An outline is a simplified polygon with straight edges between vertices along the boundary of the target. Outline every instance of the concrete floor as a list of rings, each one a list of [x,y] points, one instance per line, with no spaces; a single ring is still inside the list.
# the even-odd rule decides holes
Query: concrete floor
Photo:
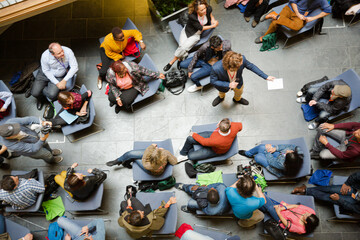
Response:
[[[114,159],[126,151],[131,150],[134,141],[172,139],[175,151],[183,144],[191,126],[216,122],[227,116],[243,123],[244,128],[238,135],[239,149],[249,149],[261,140],[272,139],[286,139],[304,136],[310,148],[315,132],[308,130],[299,105],[295,100],[297,91],[307,82],[326,76],[333,78],[351,67],[360,74],[360,24],[349,27],[345,26],[343,21],[326,17],[323,31],[328,34],[315,36],[283,50],[284,39],[279,39],[280,50],[268,52],[259,52],[260,46],[253,43],[255,38],[266,31],[267,23],[262,23],[254,29],[243,18],[238,9],[224,9],[223,3],[217,4],[211,1],[214,16],[220,23],[214,34],[220,34],[223,38],[231,40],[233,50],[241,53],[266,73],[284,79],[284,90],[267,91],[266,82],[249,71],[244,71],[245,92],[243,96],[250,101],[250,106],[234,105],[231,100],[231,94],[227,95],[225,102],[215,108],[211,106],[211,102],[217,95],[217,91],[212,87],[207,87],[203,95],[185,92],[178,96],[165,92],[165,100],[156,102],[152,105],[138,109],[135,113],[120,112],[117,116],[109,106],[105,90],[98,91],[96,85],[97,72],[95,66],[100,60],[98,53],[98,38],[110,32],[112,27],[123,25],[127,17],[131,18],[143,34],[147,52],[160,70],[172,57],[177,45],[172,35],[161,30],[160,26],[150,14],[145,0],[80,0],[71,4],[41,15],[16,23],[0,36],[0,78],[8,83],[13,74],[22,68],[24,63],[39,60],[41,54],[53,40],[73,49],[79,64],[78,85],[84,84],[93,91],[96,111],[96,122],[105,128],[105,131],[72,144],[60,133],[53,133],[49,139],[51,146],[63,149],[65,160],[57,166],[49,166],[43,162],[24,157],[17,158],[10,162],[12,169],[26,169],[39,168],[48,173],[64,170],[74,162],[78,162],[80,170],[95,167],[111,170],[106,181],[102,208],[110,212],[103,217],[112,221],[106,224],[106,239],[131,239],[124,230],[118,226],[117,222],[119,206],[124,194],[125,186],[132,183],[132,170],[106,167],[105,162]],[[235,220],[209,220],[199,219],[192,215],[183,213],[179,208],[190,198],[176,189],[170,189],[175,192],[178,199],[178,227],[183,223],[196,224],[212,227],[238,234],[243,239],[262,239],[259,235],[262,231],[261,223],[256,229],[246,231],[239,228]],[[359,239],[359,225],[346,223],[332,223],[325,220],[334,215],[332,208],[318,204],[316,211],[321,220],[320,226],[316,230],[314,239]],[[37,111],[34,98],[25,99],[23,94],[15,96],[18,116],[42,116],[43,112]],[[249,160],[237,155],[231,158],[233,165],[220,165],[216,167],[226,173],[235,172],[238,164],[245,163]],[[174,167],[174,175],[178,182],[190,183],[195,182],[187,177],[182,163]],[[272,185],[267,189],[289,193],[296,184],[280,186]],[[42,217],[33,216],[25,218],[47,228],[49,223]],[[336,170],[335,174],[348,175],[355,170]],[[347,121],[359,121],[359,110]],[[17,219],[17,221],[35,231],[40,229]],[[34,232],[37,239],[44,239],[45,232]],[[318,162],[313,161],[314,170],[320,168]],[[188,80],[187,87],[192,84]]]

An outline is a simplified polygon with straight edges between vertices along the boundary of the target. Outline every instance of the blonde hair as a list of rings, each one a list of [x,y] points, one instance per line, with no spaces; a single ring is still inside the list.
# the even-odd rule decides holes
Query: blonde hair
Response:
[[[223,58],[222,63],[225,70],[234,69],[234,68],[239,69],[243,62],[243,58],[241,54],[232,51],[228,51]]]
[[[221,120],[219,124],[219,128],[221,132],[226,133],[228,132],[231,126],[231,122],[230,122],[229,118],[225,118]]]
[[[207,0],[196,0],[194,1],[188,5],[189,11],[188,10],[189,14],[191,14],[197,11],[198,10],[198,6],[201,5],[205,5],[207,8],[208,6]]]

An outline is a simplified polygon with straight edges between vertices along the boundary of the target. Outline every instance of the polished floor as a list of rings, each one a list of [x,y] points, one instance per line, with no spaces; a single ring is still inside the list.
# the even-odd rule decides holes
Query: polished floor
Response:
[[[110,220],[106,225],[106,240],[131,239],[117,223],[119,206],[124,194],[125,186],[132,183],[132,170],[120,168],[108,168],[104,162],[114,159],[126,151],[132,149],[133,141],[142,140],[160,140],[171,138],[176,150],[182,145],[192,125],[217,122],[224,117],[230,117],[235,121],[242,121],[244,128],[238,135],[239,149],[248,149],[262,140],[271,139],[286,139],[304,136],[310,147],[316,132],[308,130],[300,109],[300,105],[295,101],[296,93],[304,83],[326,76],[333,78],[351,67],[360,75],[360,24],[349,27],[342,21],[326,16],[323,30],[327,35],[305,36],[304,41],[298,41],[291,47],[282,50],[284,40],[280,38],[278,50],[267,52],[259,52],[260,46],[253,43],[255,38],[266,31],[267,23],[262,23],[254,29],[244,19],[238,9],[224,9],[223,4],[211,1],[214,16],[220,23],[214,34],[220,34],[223,38],[231,40],[233,50],[241,53],[266,73],[284,79],[284,89],[268,91],[266,82],[250,71],[244,70],[245,91],[243,97],[250,101],[250,106],[234,105],[231,99],[231,93],[227,94],[226,100],[215,108],[211,106],[211,102],[217,95],[217,91],[212,87],[207,87],[203,94],[185,92],[178,96],[165,92],[165,99],[148,106],[137,106],[135,113],[120,112],[117,116],[109,106],[105,90],[97,91],[96,84],[97,73],[95,65],[100,62],[98,51],[98,38],[104,36],[115,26],[122,26],[128,17],[132,19],[144,36],[144,40],[147,45],[146,51],[160,70],[171,59],[177,46],[172,35],[162,29],[160,24],[150,15],[146,0],[80,0],[63,7],[14,24],[0,38],[0,79],[9,82],[13,74],[22,68],[23,64],[39,60],[41,54],[53,40],[73,49],[79,63],[78,85],[84,84],[93,91],[96,111],[96,122],[105,128],[105,131],[72,144],[60,133],[53,133],[49,139],[51,146],[63,148],[65,160],[57,166],[49,166],[42,161],[21,157],[10,161],[12,169],[26,169],[39,168],[48,173],[64,170],[75,162],[79,163],[80,170],[95,167],[109,170],[108,178],[105,183],[105,190],[102,208],[110,213],[103,218]],[[240,235],[242,239],[261,239],[262,227],[260,223],[255,230],[242,230],[234,220],[213,220],[199,219],[180,210],[180,206],[186,203],[189,198],[186,194],[173,188],[178,198],[178,227],[183,223],[196,224],[219,229]],[[360,239],[360,229],[358,224],[328,222],[327,219],[334,216],[333,209],[317,203],[316,211],[321,220],[320,226],[316,229],[314,239]],[[22,94],[15,96],[18,116],[42,116],[43,112],[37,111],[34,98],[25,99]],[[226,173],[236,172],[236,165],[249,161],[239,155],[231,158],[233,165],[220,165],[216,167]],[[182,163],[174,167],[174,175],[178,182],[191,183],[195,181],[188,178]],[[44,239],[45,233],[37,226],[30,225],[19,219],[17,221],[34,231],[35,239]],[[288,193],[296,184],[291,185],[272,185],[267,189]],[[31,216],[25,218],[45,227],[50,223],[43,217]],[[336,170],[333,174],[348,175],[355,170]],[[360,121],[359,109],[354,116],[344,121]],[[321,168],[317,162],[313,161],[313,169]],[[192,84],[188,80],[187,87]],[[155,100],[162,98],[158,95]]]

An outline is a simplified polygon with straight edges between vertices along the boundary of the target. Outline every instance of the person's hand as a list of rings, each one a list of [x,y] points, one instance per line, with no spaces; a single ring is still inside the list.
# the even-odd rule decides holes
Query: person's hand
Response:
[[[79,111],[81,112],[76,112],[76,115],[79,116],[84,116],[88,113],[85,111],[83,112]]]
[[[23,238],[25,240],[33,240],[33,235],[30,233],[26,234]],[[67,240],[66,237],[65,240]],[[71,240],[71,239],[72,238],[68,239]]]
[[[263,0],[259,0],[258,4],[261,5],[263,2]]]
[[[92,169],[90,167],[87,171],[88,173],[92,173]]]
[[[131,208],[131,202],[130,197],[127,201],[127,206],[130,206]]]
[[[270,144],[266,144],[265,147],[267,151],[267,152],[272,153],[276,151],[276,148],[272,147],[272,145]]]
[[[190,78],[193,73],[194,72],[188,72],[188,78]]]
[[[328,142],[327,138],[323,135],[322,134],[319,138],[319,141],[324,145],[326,145]]]
[[[82,228],[80,236],[84,234],[86,235],[84,236],[87,236],[89,231],[89,228],[86,226],[82,227]]]
[[[67,83],[64,79],[62,80],[55,85],[58,87],[58,89],[62,90],[66,89],[66,83]]]
[[[67,233],[64,239],[65,240],[71,240],[71,236],[68,234]]]
[[[48,121],[42,121],[41,124],[43,126],[47,125],[52,126],[52,122]]]
[[[76,168],[78,165],[78,163],[73,163],[71,167],[72,168]]]
[[[231,89],[235,89],[237,87],[238,83],[239,82],[234,82],[236,81],[232,82],[229,84],[229,88]]]
[[[144,50],[146,49],[146,44],[143,42],[139,42],[141,48]]]
[[[317,101],[313,100],[312,99],[309,103],[309,106],[312,106],[317,104]]]
[[[170,205],[176,203],[177,202],[176,197],[170,197],[169,201],[168,202]]]
[[[215,29],[217,27],[219,23],[217,22],[219,21],[215,20],[212,22],[212,25]]]
[[[299,19],[300,19],[304,21],[306,20],[306,17],[303,15],[300,14],[298,15]]]
[[[162,73],[160,73],[159,76],[160,79],[165,79],[165,75]]]
[[[310,22],[315,20],[315,18],[313,17],[306,17],[305,20],[306,22]]]
[[[351,187],[347,185],[344,183],[341,188],[340,191],[342,195],[346,195],[347,193],[351,191]]]
[[[280,212],[281,208],[280,210],[280,205],[274,205],[274,208],[277,213]]]
[[[8,109],[2,107],[0,110],[0,112],[4,112]]]
[[[326,123],[324,123],[320,125],[320,129],[326,129],[326,132],[328,132],[334,129],[334,124]]]
[[[340,197],[339,196],[337,193],[333,193],[335,194],[331,194],[330,197],[332,200],[337,201],[338,201]]]
[[[40,137],[40,140],[43,141],[47,141],[45,140],[49,137],[49,133],[45,134],[44,136]],[[41,135],[41,134],[40,133],[40,135]]]
[[[121,106],[119,107],[123,106],[121,99],[118,99],[117,102],[118,106]]]
[[[269,76],[268,77],[266,80],[271,81],[275,80],[276,78],[277,77]]]

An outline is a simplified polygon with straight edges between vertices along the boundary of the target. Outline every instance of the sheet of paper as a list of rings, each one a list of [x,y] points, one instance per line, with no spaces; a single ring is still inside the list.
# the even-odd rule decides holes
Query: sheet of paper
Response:
[[[268,86],[268,90],[284,89],[283,88],[283,78],[276,78],[278,79],[274,79],[273,81],[267,81]]]
[[[64,110],[58,115],[61,117],[61,118],[69,124],[73,123],[78,117],[77,115],[70,114],[68,111]]]

